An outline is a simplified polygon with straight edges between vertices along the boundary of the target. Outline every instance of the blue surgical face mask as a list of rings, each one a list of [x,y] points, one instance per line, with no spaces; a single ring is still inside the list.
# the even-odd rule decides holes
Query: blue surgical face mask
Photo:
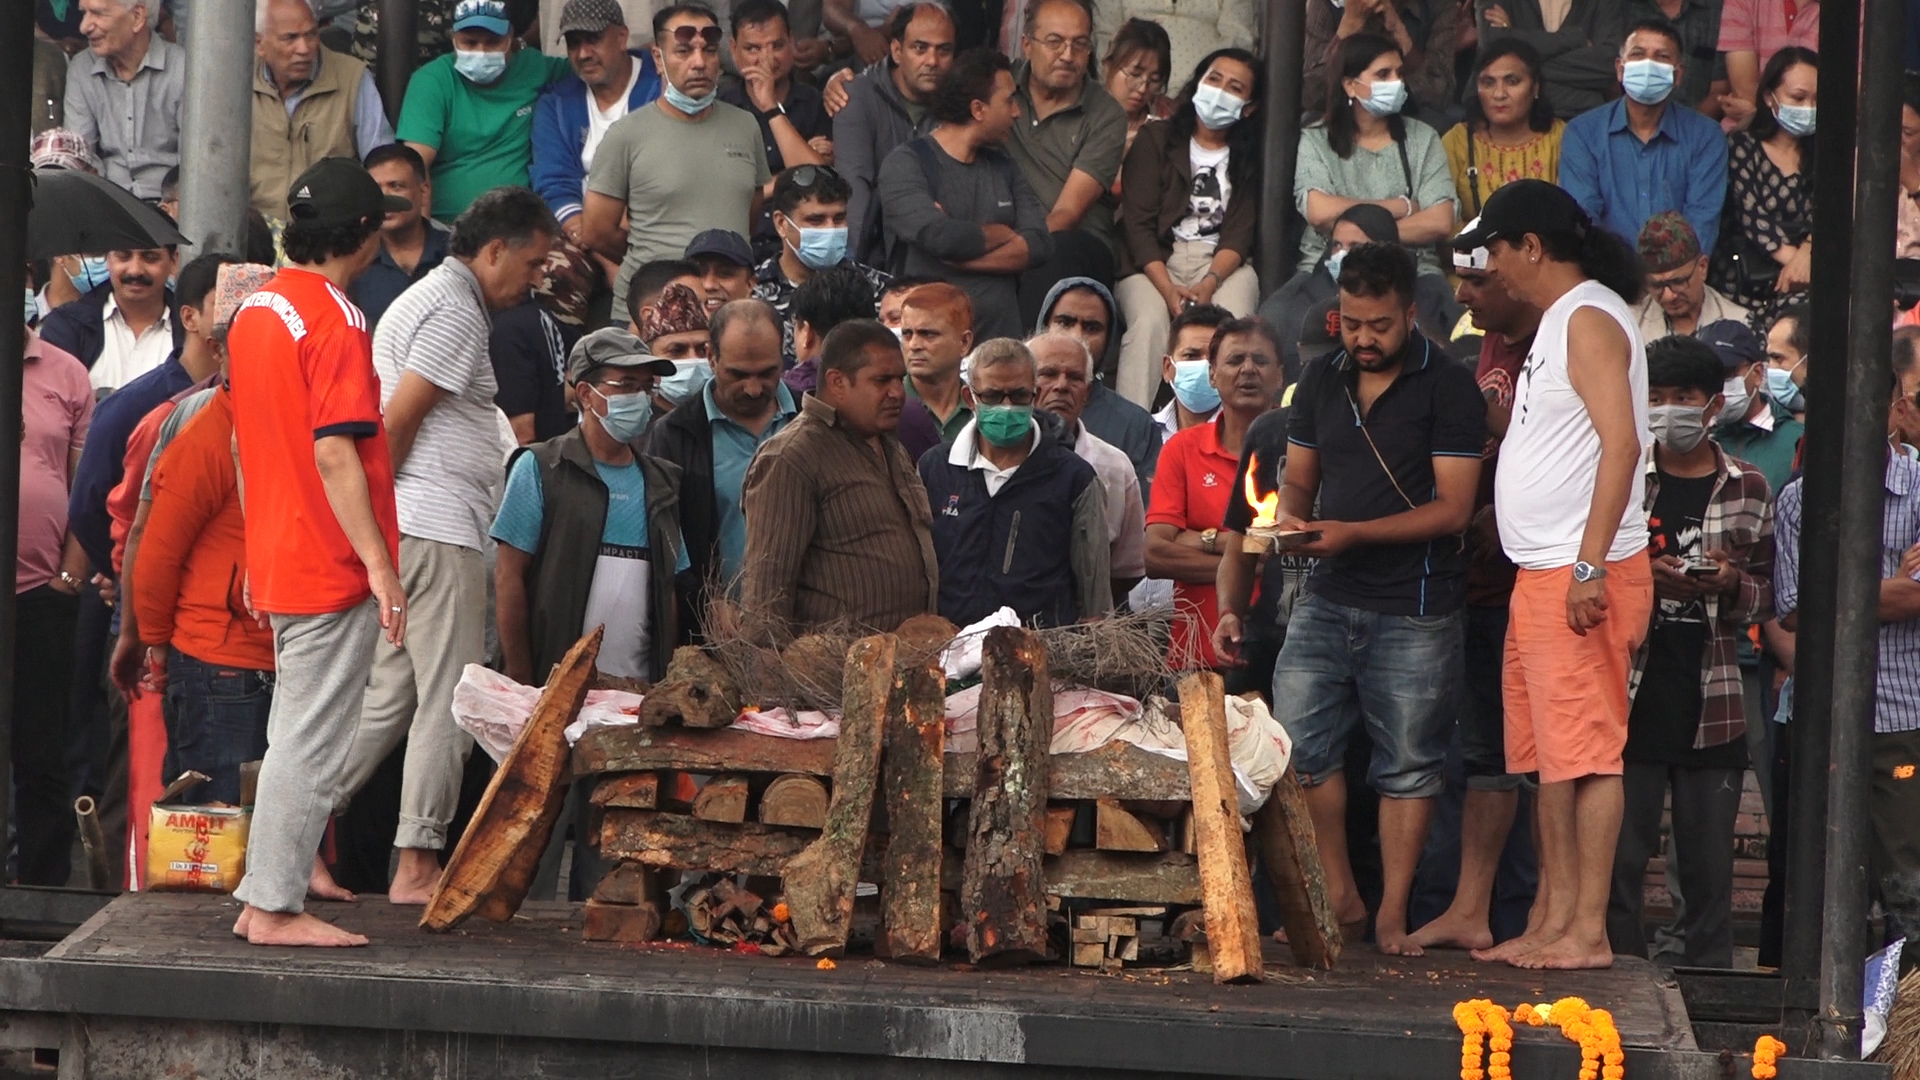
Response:
[[[1622,83],[1626,95],[1634,101],[1643,105],[1656,105],[1666,100],[1675,86],[1676,69],[1674,65],[1654,60],[1637,60],[1624,63]]]
[[[700,394],[712,378],[710,362],[705,359],[675,360],[676,370],[673,375],[664,377],[657,382],[655,392],[677,406]]]
[[[1406,102],[1409,95],[1403,80],[1383,80],[1372,83],[1369,97],[1359,99],[1364,108],[1375,116],[1384,117],[1399,114]]]
[[[1790,411],[1799,412],[1805,409],[1804,389],[1793,382],[1793,370],[1780,368],[1770,368],[1767,377],[1768,394],[1771,399]]]
[[[1337,283],[1346,254],[1345,248],[1327,254],[1325,261],[1326,268],[1330,277]]]
[[[1176,399],[1190,412],[1197,414],[1208,414],[1220,407],[1221,399],[1217,390],[1210,382],[1210,363],[1205,360],[1176,361],[1173,388]]]
[[[24,319],[27,324],[31,324],[37,315],[38,309],[35,291],[29,288],[25,290],[25,306]]]
[[[682,92],[669,81],[663,80],[662,95],[671,106],[687,114],[696,115],[711,107],[717,99],[717,88],[701,98],[694,98]]]
[[[508,61],[505,51],[474,51],[456,50],[454,65],[457,73],[471,82],[481,85],[488,85],[498,81],[505,72]]]
[[[1802,138],[1815,134],[1816,129],[1817,109],[1813,106],[1780,105],[1775,108],[1774,115],[1781,128],[1793,137]]]
[[[1202,84],[1194,92],[1193,101],[1198,121],[1211,131],[1219,131],[1230,127],[1241,118],[1247,101],[1217,86]]]
[[[69,273],[69,277],[75,287],[83,294],[109,282],[111,276],[108,269],[106,257],[102,255],[81,257],[78,274]]]
[[[646,393],[617,394],[611,395],[602,394],[596,389],[606,404],[606,413],[603,417],[595,413],[595,418],[610,437],[621,443],[629,443],[637,439],[646,431],[652,415],[652,397]]]
[[[848,227],[798,228],[799,242],[794,248],[797,258],[810,269],[823,270],[839,265],[845,258],[848,246]]]

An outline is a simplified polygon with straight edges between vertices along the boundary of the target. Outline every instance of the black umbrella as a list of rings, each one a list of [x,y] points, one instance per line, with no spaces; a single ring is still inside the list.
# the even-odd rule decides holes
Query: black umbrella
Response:
[[[139,250],[189,243],[163,212],[146,204],[121,187],[90,173],[57,169],[34,169],[27,233],[26,255],[31,260],[78,254],[100,254],[117,250]]]

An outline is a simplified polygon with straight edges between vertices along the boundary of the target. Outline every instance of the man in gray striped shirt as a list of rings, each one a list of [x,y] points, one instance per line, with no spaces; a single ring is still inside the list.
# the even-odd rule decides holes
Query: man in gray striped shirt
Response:
[[[447,259],[406,290],[387,310],[373,336],[373,358],[381,383],[385,425],[394,462],[401,538],[400,577],[415,618],[403,648],[378,646],[361,718],[335,805],[342,808],[404,736],[408,739],[396,840],[401,859],[388,896],[393,903],[427,903],[440,875],[437,853],[445,844],[472,740],[452,723],[452,694],[465,666],[485,660],[484,632],[488,601],[483,545],[501,494],[501,447],[490,352],[491,312],[526,300],[559,229],[540,196],[522,187],[500,187],[481,196],[455,222]]]

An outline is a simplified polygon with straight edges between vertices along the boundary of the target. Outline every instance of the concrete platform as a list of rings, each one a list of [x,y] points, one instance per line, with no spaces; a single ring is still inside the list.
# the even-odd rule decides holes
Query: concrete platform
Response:
[[[1507,1004],[1576,995],[1612,1010],[1628,1050],[1627,1075],[1637,1080],[1721,1077],[1722,1061],[1697,1047],[1676,986],[1644,961],[1590,973],[1523,973],[1443,951],[1422,959],[1388,958],[1358,946],[1333,973],[1312,973],[1273,962],[1263,985],[1216,987],[1207,976],[1142,969],[1111,977],[1053,966],[1001,971],[911,967],[855,955],[824,971],[809,960],[773,959],[667,944],[639,947],[579,942],[577,907],[533,904],[507,926],[475,923],[443,936],[416,929],[417,909],[396,909],[379,899],[314,907],[322,916],[372,936],[371,948],[348,950],[253,949],[230,935],[237,908],[222,897],[142,894],[120,897],[67,939],[40,954],[0,956],[0,1045],[60,1045],[63,1077],[403,1077],[407,1078],[646,1077],[1082,1077],[1217,1076],[1439,1080],[1458,1073],[1459,1037],[1450,1014],[1455,1001],[1486,995]],[[1546,1030],[1522,1029],[1514,1057],[1517,1076],[1574,1076],[1578,1049]],[[1880,1067],[1782,1062],[1781,1077],[1880,1077]]]

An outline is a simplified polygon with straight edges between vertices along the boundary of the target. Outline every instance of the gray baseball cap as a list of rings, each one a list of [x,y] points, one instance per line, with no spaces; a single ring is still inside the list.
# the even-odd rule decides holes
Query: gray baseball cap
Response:
[[[575,344],[568,357],[566,380],[569,385],[575,384],[598,367],[645,369],[663,377],[675,374],[676,366],[672,361],[652,355],[646,344],[625,328],[607,327],[586,335]]]

